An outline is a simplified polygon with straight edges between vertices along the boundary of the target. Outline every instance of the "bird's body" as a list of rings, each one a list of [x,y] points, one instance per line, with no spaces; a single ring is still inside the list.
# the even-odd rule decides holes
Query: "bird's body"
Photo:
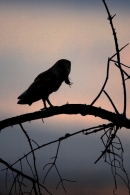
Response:
[[[64,80],[66,84],[71,85],[71,84],[68,77],[69,74],[71,69],[71,62],[67,60],[63,59],[62,59],[58,61],[51,67],[51,68],[44,72],[40,74],[36,77],[34,81],[25,92],[24,92],[17,98],[20,99],[17,104],[26,104],[30,105],[34,102],[35,102],[41,99],[43,100],[44,106],[46,109],[46,100],[50,106],[52,106],[51,102],[49,100],[49,95],[54,92],[58,90]]]

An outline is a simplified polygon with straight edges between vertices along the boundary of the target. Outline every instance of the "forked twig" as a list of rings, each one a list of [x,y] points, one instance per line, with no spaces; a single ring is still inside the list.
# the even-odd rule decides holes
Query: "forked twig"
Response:
[[[99,93],[90,105],[92,106],[97,100],[100,96],[105,88],[106,85],[109,77],[109,73],[110,61],[112,61],[112,60],[117,54],[116,52],[114,55],[109,58],[108,57],[107,67],[107,71],[105,80],[103,85]],[[123,50],[128,44],[126,44],[126,45],[122,47],[119,51],[119,52]]]
[[[60,149],[60,145],[61,139],[58,144],[58,145],[55,157],[52,158],[54,158],[54,162],[46,164],[43,169],[44,171],[45,167],[48,167],[46,166],[51,165],[46,174],[44,178],[43,183],[44,183],[47,176],[53,167],[55,167],[57,173],[60,179],[60,180],[56,188],[56,190],[61,182],[62,186],[62,187],[65,193],[66,193],[66,189],[65,189],[63,181],[73,182],[75,181],[71,181],[66,179],[62,179],[61,175],[56,164],[56,161],[58,157],[59,147]]]
[[[109,145],[110,141],[111,142],[110,146],[107,148],[106,152],[103,157],[106,159],[104,161],[110,165],[111,166],[111,170],[114,180],[115,185],[113,191],[114,194],[116,195],[117,185],[117,176],[121,178],[123,180],[127,187],[129,191],[129,195],[130,193],[129,180],[128,175],[125,170],[123,160],[123,147],[120,138],[115,134],[117,129],[117,127],[115,128],[109,128],[108,130],[104,129],[105,132],[101,137],[102,142],[105,148]],[[126,178],[125,180],[124,177],[119,174],[119,170],[120,168],[122,172]],[[114,139],[113,139],[113,135],[114,135]],[[103,139],[107,139],[106,141]],[[112,138],[113,140],[112,142]]]
[[[118,130],[117,126],[116,129],[114,133],[111,137],[110,141],[108,143],[105,147],[105,149],[99,157],[95,162],[95,164],[103,157],[105,153],[107,153],[108,148],[109,148],[112,143],[112,142],[115,137]]]
[[[97,100],[99,98],[105,87],[108,79],[109,77],[109,69],[110,63],[110,59],[108,57],[107,70],[106,78],[102,87],[98,95],[97,96],[90,105],[92,106]]]
[[[130,66],[128,66],[122,63],[120,63],[121,65],[127,68],[130,68]],[[117,63],[117,61],[112,59],[111,61]],[[129,45],[129,44],[130,43],[126,44]],[[118,66],[118,65],[117,64],[117,66]]]

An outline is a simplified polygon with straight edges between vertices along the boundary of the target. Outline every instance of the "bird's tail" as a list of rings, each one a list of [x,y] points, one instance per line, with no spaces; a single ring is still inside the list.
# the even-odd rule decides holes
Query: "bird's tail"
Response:
[[[17,104],[27,104],[31,105],[31,103],[29,103],[28,99],[28,95],[27,90],[25,91],[18,97],[19,101],[18,100]]]
[[[19,104],[29,104],[27,100],[25,99],[21,99],[16,103]]]

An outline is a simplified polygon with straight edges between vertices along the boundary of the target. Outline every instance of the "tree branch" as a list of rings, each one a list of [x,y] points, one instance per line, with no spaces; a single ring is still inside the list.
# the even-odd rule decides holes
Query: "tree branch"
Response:
[[[107,96],[114,109],[117,115],[118,114],[120,113],[118,111],[112,100],[106,91],[104,90],[105,95]]]
[[[0,163],[4,164],[5,165],[11,170],[19,175],[20,175],[25,178],[31,181],[33,185],[34,189],[35,193],[36,192],[36,188],[35,184],[36,182],[33,178],[29,176],[14,168],[5,161],[4,160],[0,158]]]
[[[90,105],[93,105],[97,100],[100,96],[105,88],[106,85],[109,77],[109,72],[110,62],[114,60],[112,60],[117,54],[116,52],[114,55],[109,58],[108,57],[107,68],[106,78],[102,87],[98,95],[97,96]],[[123,50],[128,44],[126,44],[126,45],[122,47],[119,51],[119,52]],[[119,69],[119,66],[118,67]],[[123,69],[122,70],[123,72]]]
[[[2,121],[0,121],[0,130],[1,130],[7,127],[23,123],[29,121],[40,119],[47,118],[57,115],[64,114],[81,114],[82,116],[91,115],[105,119],[111,122],[120,127],[130,128],[130,120],[121,114],[117,114],[106,110],[104,109],[95,107],[90,105],[82,104],[68,104],[58,107],[58,106],[46,109],[46,110],[41,111],[37,111],[33,113],[29,113],[14,117],[6,119]]]
[[[123,115],[126,116],[126,89],[124,76],[122,68],[120,62],[120,52],[118,44],[118,40],[116,34],[112,20],[113,20],[113,18],[110,13],[106,3],[105,0],[102,0],[106,9],[108,15],[108,19],[110,22],[110,24],[112,31],[114,39],[116,52],[117,54],[117,61],[119,68],[122,80],[123,87],[124,97],[124,104]]]
[[[4,164],[6,166],[12,171],[16,173],[24,178],[25,178],[32,182],[34,191],[35,193],[35,195],[39,193],[37,193],[36,184],[38,184],[36,180],[28,175],[25,174],[18,170],[14,168],[1,158],[0,159],[0,163]],[[46,187],[39,183],[39,187],[40,186],[46,190],[50,195],[52,195],[47,189]]]

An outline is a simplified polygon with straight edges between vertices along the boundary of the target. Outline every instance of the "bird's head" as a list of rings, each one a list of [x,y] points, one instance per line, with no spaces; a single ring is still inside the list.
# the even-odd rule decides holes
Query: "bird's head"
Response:
[[[70,80],[68,76],[71,70],[71,62],[70,61],[65,59],[62,59],[56,62],[56,64],[58,73],[63,80],[64,81],[66,81],[64,82],[70,86],[72,85],[72,81],[71,83]]]
[[[70,61],[65,59],[62,59],[56,62],[57,69],[59,74],[65,77],[67,77],[69,74],[71,70],[71,62]]]

